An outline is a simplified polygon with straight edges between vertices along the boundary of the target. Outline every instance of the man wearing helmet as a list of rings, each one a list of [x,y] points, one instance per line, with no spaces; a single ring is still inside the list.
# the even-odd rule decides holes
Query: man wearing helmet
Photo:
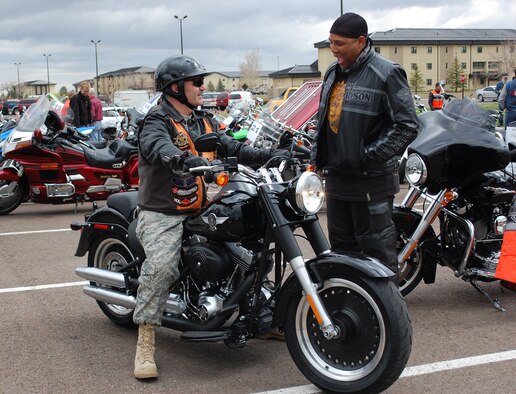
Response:
[[[147,257],[142,265],[133,320],[139,327],[134,374],[137,379],[156,378],[158,373],[154,358],[154,327],[160,324],[170,286],[179,276],[178,266],[180,257],[184,220],[206,203],[206,192],[203,180],[188,173],[189,168],[209,164],[208,159],[213,159],[216,152],[199,156],[192,142],[200,135],[211,132],[218,133],[227,156],[236,156],[243,164],[261,164],[273,157],[289,157],[289,152],[284,150],[256,149],[235,140],[219,131],[218,124],[209,113],[195,109],[203,104],[201,96],[205,88],[203,78],[207,73],[206,69],[193,58],[181,55],[167,58],[157,68],[155,74],[156,90],[163,92],[161,103],[150,110],[140,126],[138,134],[139,154],[139,212],[136,233]]]

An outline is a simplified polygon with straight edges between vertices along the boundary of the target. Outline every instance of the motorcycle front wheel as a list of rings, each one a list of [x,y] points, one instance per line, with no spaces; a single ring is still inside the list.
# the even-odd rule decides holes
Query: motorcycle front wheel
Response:
[[[385,390],[397,380],[404,368],[410,355],[412,339],[412,328],[405,302],[393,282],[387,279],[374,279],[359,277],[349,277],[334,274],[334,277],[327,277],[319,293],[324,305],[339,333],[338,338],[326,339],[306,298],[299,293],[290,301],[284,326],[285,339],[292,358],[305,377],[322,390],[333,393],[375,393]]]
[[[20,205],[23,200],[23,191],[19,184],[17,184],[12,192],[0,194],[0,215],[6,215],[13,211]],[[9,185],[9,181],[0,181],[0,188],[4,187]]]
[[[106,238],[98,238],[94,240],[90,246],[88,254],[88,266],[113,271],[118,271],[125,266],[134,260],[134,256],[125,242],[120,239],[112,237]],[[118,325],[130,328],[136,326],[133,322],[133,309],[129,309],[121,306],[100,301],[97,302],[100,308],[109,319]],[[138,277],[138,273],[133,269],[133,276]]]

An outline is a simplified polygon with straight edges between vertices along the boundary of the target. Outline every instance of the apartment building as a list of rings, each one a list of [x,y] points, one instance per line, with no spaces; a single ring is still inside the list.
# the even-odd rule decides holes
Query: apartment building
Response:
[[[422,74],[424,82],[428,88],[432,88],[436,82],[446,81],[448,71],[457,57],[466,79],[466,89],[473,90],[488,85],[496,84],[503,74],[511,74],[511,70],[516,66],[516,29],[436,29],[400,28],[386,31],[374,32],[370,34],[375,51],[385,57],[400,64],[406,71],[409,77],[412,71],[417,67]],[[322,74],[335,59],[329,48],[329,43],[326,39],[313,45],[318,51],[319,68]]]

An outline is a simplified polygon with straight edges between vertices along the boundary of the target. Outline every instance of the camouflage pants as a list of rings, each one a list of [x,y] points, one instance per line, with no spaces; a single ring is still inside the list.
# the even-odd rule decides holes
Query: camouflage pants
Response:
[[[188,215],[168,215],[152,211],[140,210],[136,232],[137,236],[144,249],[147,259],[143,262],[139,279],[139,285],[133,318],[134,324],[141,324],[146,323],[150,324],[161,325],[161,319],[165,306],[170,286],[179,276],[178,264],[179,265],[183,228],[182,223]]]

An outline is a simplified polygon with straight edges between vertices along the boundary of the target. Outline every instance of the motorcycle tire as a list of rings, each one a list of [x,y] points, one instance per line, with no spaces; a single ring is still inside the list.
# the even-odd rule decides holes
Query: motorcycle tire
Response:
[[[88,266],[113,271],[117,271],[134,260],[134,256],[126,242],[116,237],[110,237],[106,238],[97,238],[93,240],[90,246],[88,254]],[[136,326],[133,322],[133,309],[129,309],[121,306],[100,301],[97,302],[100,308],[107,317],[116,324],[124,327],[131,328]],[[138,273],[134,270],[133,275],[138,278]]]
[[[6,215],[15,210],[22,202],[24,198],[24,193],[19,184],[10,196],[0,196],[0,215]],[[0,181],[0,188],[5,185],[9,183],[8,181]]]
[[[294,296],[289,304],[283,329],[288,349],[294,361],[302,373],[315,385],[326,392],[335,393],[376,393],[385,390],[397,380],[406,365],[411,351],[412,337],[412,327],[406,304],[393,282],[388,279],[375,279],[360,277],[347,277],[342,274],[333,274],[325,279],[319,294],[332,320],[339,330],[341,336],[329,340],[325,338],[306,298],[300,293]]]

